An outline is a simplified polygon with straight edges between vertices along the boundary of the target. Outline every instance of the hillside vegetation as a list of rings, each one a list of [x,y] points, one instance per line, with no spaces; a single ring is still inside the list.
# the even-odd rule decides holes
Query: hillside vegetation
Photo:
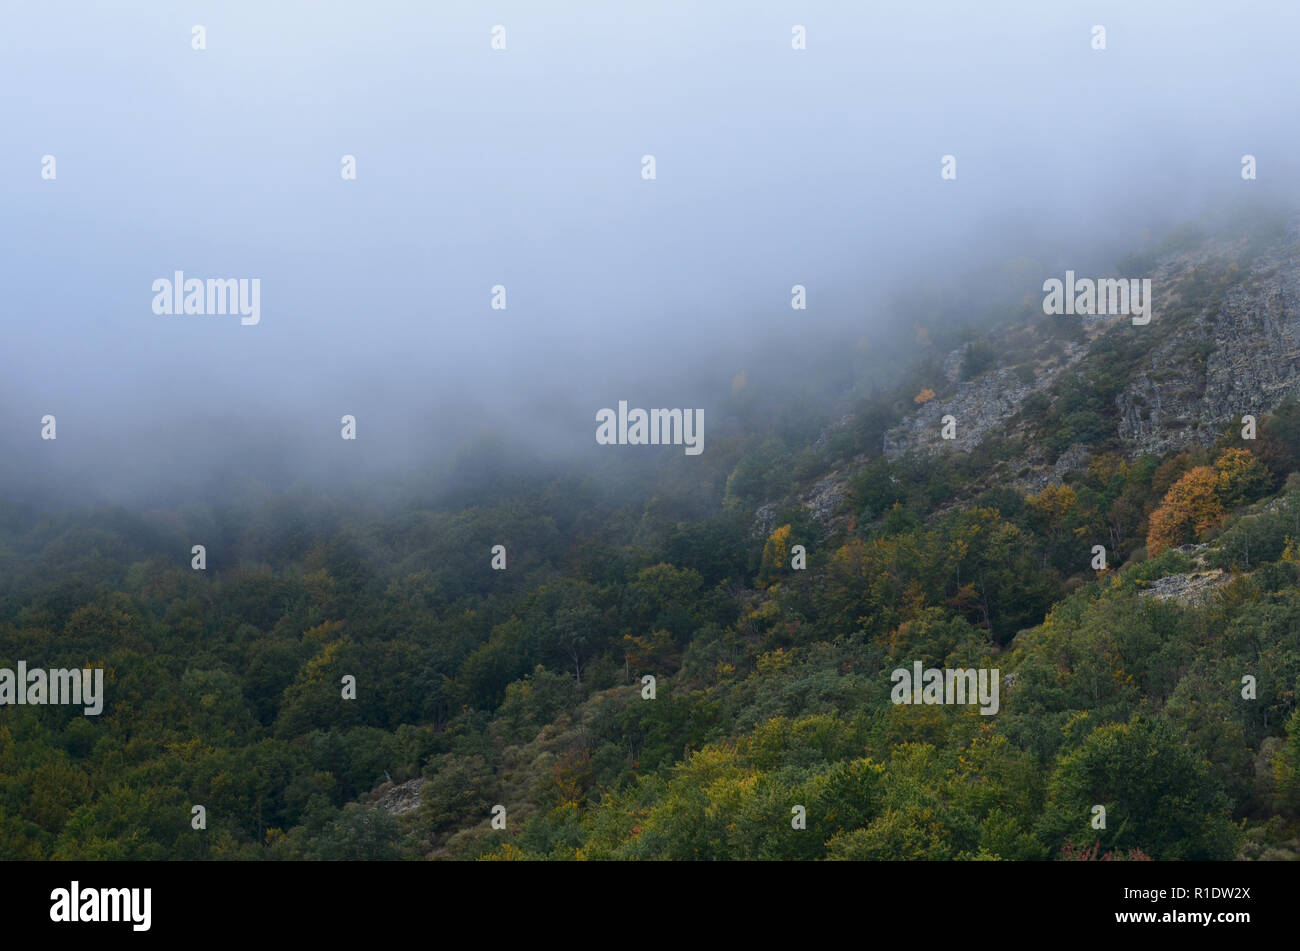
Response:
[[[167,512],[0,507],[0,666],[105,667],[106,709],[96,718],[70,707],[9,706],[0,711],[0,858],[418,859],[1210,859],[1295,857],[1300,842],[1300,378],[1295,229],[1263,227],[1242,235],[1181,234],[1124,265],[1157,278],[1152,324],[1044,316],[1030,284],[1025,304],[960,322],[947,315],[900,326],[891,340],[846,350],[803,392],[736,367],[725,375],[706,452],[692,458],[669,446],[543,475],[469,448],[435,496],[366,506],[308,491]],[[891,671],[922,667],[998,669],[1001,709],[891,703]],[[190,568],[192,544],[207,546],[207,570]],[[939,438],[944,414],[957,418],[958,440]],[[506,547],[507,569],[491,568],[493,545]],[[192,806],[206,809],[206,829],[192,828]],[[356,700],[341,696],[344,677],[356,677]]]

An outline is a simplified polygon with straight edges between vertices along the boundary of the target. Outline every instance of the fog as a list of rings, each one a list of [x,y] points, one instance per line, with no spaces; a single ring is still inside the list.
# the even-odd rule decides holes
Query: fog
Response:
[[[1291,2],[766,3],[319,2],[120,3],[8,3],[0,13],[0,254],[5,285],[0,373],[0,492],[7,498],[156,504],[207,499],[234,482],[353,484],[429,471],[468,439],[492,438],[553,459],[594,451],[595,411],[618,404],[704,408],[706,423],[737,372],[778,372],[773,355],[839,339],[866,339],[910,319],[906,304],[934,300],[974,316],[989,304],[981,278],[1025,277],[1007,296],[1039,292],[1043,278],[1114,259],[1206,210],[1292,202],[1297,181],[1300,11]],[[186,277],[260,279],[260,318],[154,314],[154,280]],[[1242,181],[1241,155],[1257,156],[1259,180]],[[357,441],[339,439],[343,414],[357,417]],[[807,310],[790,309],[792,285],[807,287]],[[941,156],[956,156],[956,180],[940,179]],[[40,438],[45,414],[57,417],[57,440]],[[793,25],[806,27],[807,49],[791,49]],[[1106,50],[1091,49],[1093,25],[1106,27]],[[356,180],[341,177],[342,156],[356,156]],[[493,286],[506,287],[506,310],[491,308]],[[656,179],[642,179],[642,155],[654,155]],[[206,49],[192,49],[193,25],[205,26]],[[496,24],[505,26],[505,50],[491,49]],[[43,156],[56,158],[56,178],[42,178]]]

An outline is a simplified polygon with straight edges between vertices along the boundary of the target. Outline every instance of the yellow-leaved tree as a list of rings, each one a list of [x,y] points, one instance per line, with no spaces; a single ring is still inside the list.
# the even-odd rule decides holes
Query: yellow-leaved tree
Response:
[[[1232,508],[1257,498],[1267,492],[1271,479],[1269,469],[1249,450],[1238,448],[1228,448],[1213,465],[1219,477],[1219,497],[1225,507]]]
[[[786,566],[789,549],[789,541],[792,529],[790,524],[777,527],[769,536],[764,546],[760,568],[756,583],[759,588],[767,587],[775,576]]]

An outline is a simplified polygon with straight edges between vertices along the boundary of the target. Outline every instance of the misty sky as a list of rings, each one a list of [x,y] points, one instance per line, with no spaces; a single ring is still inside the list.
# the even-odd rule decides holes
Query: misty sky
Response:
[[[111,4],[18,0],[0,7],[0,267],[4,282],[0,388],[0,492],[35,486],[124,499],[230,459],[264,459],[311,477],[361,449],[370,466],[410,467],[483,426],[502,427],[528,442],[593,441],[595,411],[625,398],[644,406],[697,406],[744,368],[748,346],[781,335],[873,327],[891,319],[890,299],[998,255],[1030,255],[1052,269],[1103,244],[1122,251],[1211,201],[1292,193],[1300,165],[1300,66],[1294,53],[1300,10],[1293,2],[676,2],[166,2]],[[261,322],[153,314],[151,282],[178,269],[190,277],[261,278]],[[339,417],[358,416],[358,443],[339,440]],[[1241,182],[1240,156],[1257,155],[1260,181]],[[809,310],[790,311],[790,285],[809,287]],[[41,416],[58,416],[57,442],[39,440]],[[957,156],[957,181],[940,181],[940,156]],[[507,286],[508,310],[489,309],[492,285]],[[791,25],[807,27],[808,50],[791,50]],[[357,156],[357,181],[340,179],[342,155]],[[1092,25],[1107,27],[1107,50],[1090,49]],[[640,158],[655,155],[658,180],[642,181]],[[507,50],[489,48],[493,25],[506,26]],[[192,25],[205,25],[207,50],[191,49]],[[56,156],[57,180],[40,178],[44,154]]]

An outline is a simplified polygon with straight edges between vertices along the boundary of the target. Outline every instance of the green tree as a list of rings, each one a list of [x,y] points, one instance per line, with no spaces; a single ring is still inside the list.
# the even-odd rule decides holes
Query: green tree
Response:
[[[1059,851],[1068,840],[1098,842],[1103,851],[1138,848],[1158,860],[1229,860],[1236,855],[1239,835],[1230,818],[1230,802],[1200,753],[1186,746],[1183,738],[1165,718],[1136,716],[1127,723],[1099,727],[1091,732],[1081,746],[1061,757],[1049,783],[1047,808],[1041,830],[1050,845]],[[1093,806],[1106,807],[1106,829],[1092,829]]]

